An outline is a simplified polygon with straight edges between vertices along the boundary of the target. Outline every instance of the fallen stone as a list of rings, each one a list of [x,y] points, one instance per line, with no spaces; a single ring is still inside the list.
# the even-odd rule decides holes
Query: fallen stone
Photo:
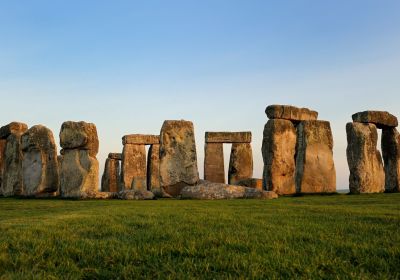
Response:
[[[365,112],[360,112],[353,115],[352,118],[354,122],[367,123],[371,123],[375,124],[378,128],[383,129],[381,128],[397,127],[398,125],[398,120],[396,117],[389,113],[384,111],[363,111]]]
[[[400,192],[400,135],[396,128],[387,128],[383,129],[382,136],[382,152],[384,161],[385,177],[385,191],[389,193]]]
[[[236,185],[243,186],[245,187],[259,189],[257,190],[263,191],[263,181],[262,179],[250,178],[251,179],[247,179],[239,181]]]
[[[181,120],[183,121],[165,121],[161,129],[160,162],[160,179],[161,185],[167,193],[173,196],[178,195],[183,187],[187,185],[195,185],[199,181],[199,177],[194,129],[192,122]]]
[[[109,159],[106,159],[105,167],[101,182],[101,188],[102,192],[116,192],[120,191],[120,164],[119,160],[113,159],[107,158]]]
[[[153,200],[155,197],[153,193],[149,191],[145,190],[124,190],[119,193],[119,198],[123,200]]]
[[[28,126],[24,123],[17,122],[13,122],[9,124],[0,128],[0,139],[7,139],[10,135],[15,134],[21,134],[28,130]]]
[[[295,182],[295,156],[297,135],[296,134],[296,129],[291,121],[278,119],[274,120],[269,120],[264,129],[264,136],[262,148],[262,152],[264,161],[264,189],[275,192],[280,195],[288,195],[296,193]]]
[[[151,145],[148,152],[147,171],[147,189],[154,192],[156,190],[161,190],[160,175],[160,145],[158,144],[154,144],[152,145]]]
[[[251,143],[252,141],[252,133],[250,132],[206,132],[205,135],[205,139],[206,143]]]
[[[128,144],[124,146],[122,155],[121,172],[121,177],[123,186],[126,191],[131,189],[136,190],[147,190],[147,179],[146,152],[145,145],[136,145]]]
[[[336,172],[333,157],[333,138],[330,123],[326,121],[302,121],[297,128],[297,148],[296,171],[296,188],[298,193],[336,193]]]
[[[350,186],[350,192],[354,194],[365,193],[380,193],[385,191],[385,173],[383,167],[381,154],[377,149],[377,145],[378,135],[376,126],[373,124],[366,124],[354,122],[355,123],[348,123],[346,127],[348,144],[347,151],[347,158],[350,171],[350,176],[349,180]]]
[[[90,156],[94,157],[98,154],[99,148],[99,142],[98,137],[97,130],[95,125],[91,123],[81,122],[75,122],[69,121],[63,123],[61,128],[60,137],[60,143],[62,148],[66,150],[77,149],[84,150],[88,150]]]
[[[57,192],[59,188],[59,171],[57,157],[57,149],[53,134],[47,127],[41,125],[37,125],[32,127],[22,135],[21,139],[22,157],[23,155],[22,166],[23,187],[24,187],[23,195],[28,196],[42,196],[51,193]]]
[[[109,153],[108,158],[110,159],[117,160],[121,161],[122,159],[122,154],[120,153]]]
[[[266,113],[269,119],[282,119],[289,120],[295,122],[313,120],[317,120],[318,118],[318,112],[310,110],[311,109],[305,108],[300,108],[288,105],[271,105],[266,108]]]
[[[204,172],[204,179],[208,181],[217,183],[221,183],[225,184],[225,173],[224,160],[223,143],[206,143],[205,146]]]
[[[123,137],[123,145],[131,144],[136,145],[148,145],[159,144],[160,142],[160,136],[158,135],[147,135],[137,134],[133,134],[131,135],[127,135]]]
[[[228,178],[228,182],[230,185],[234,185],[238,182],[243,180],[248,179],[253,177],[253,158],[251,144],[247,143],[233,143],[232,146],[230,160]]]

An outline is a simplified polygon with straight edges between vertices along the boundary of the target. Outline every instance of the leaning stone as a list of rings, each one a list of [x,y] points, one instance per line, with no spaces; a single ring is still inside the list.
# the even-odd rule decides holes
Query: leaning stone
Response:
[[[0,139],[0,196],[4,195],[3,194],[2,184],[3,180],[3,174],[5,162],[5,156],[6,140]]]
[[[120,153],[109,153],[108,158],[110,159],[117,160],[121,161],[122,159],[122,154]]]
[[[350,171],[349,185],[351,193],[359,194],[360,193],[380,193],[385,191],[385,173],[383,167],[381,154],[377,149],[377,145],[378,135],[376,126],[373,124],[366,124],[354,122],[355,123],[348,123],[346,127],[348,144],[347,151],[347,158]]]
[[[147,171],[147,189],[152,191],[159,190],[161,189],[160,178],[160,145],[158,144],[154,144],[152,145],[151,145],[148,152]]]
[[[126,191],[121,191],[118,196],[119,196],[120,199],[125,200],[153,200],[155,197],[153,193],[149,191],[145,190],[124,190]]]
[[[296,171],[296,188],[298,193],[336,193],[336,172],[333,157],[333,138],[330,123],[326,121],[302,121],[297,128],[297,148]]]
[[[61,161],[60,172],[60,195],[65,198],[91,198],[98,192],[99,178],[99,164],[96,158],[91,156],[89,150],[64,150]]]
[[[287,120],[277,120],[269,120],[264,129],[264,135],[262,151],[264,162],[264,189],[275,192],[280,195],[296,194],[295,181],[295,161],[296,139],[297,139],[296,130],[292,122]]]
[[[69,121],[63,123],[61,128],[60,137],[60,143],[62,148],[68,150],[73,149],[88,150],[90,156],[94,157],[98,154],[99,148],[99,142],[98,137],[97,130],[95,125],[91,123],[81,122],[75,122]]]
[[[57,191],[59,187],[59,174],[57,156],[57,149],[53,134],[50,129],[41,125],[31,127],[21,138],[21,144],[23,157],[22,164],[22,171],[24,191],[23,195],[28,196],[42,196],[48,193],[53,193]]]
[[[259,189],[257,190],[263,191],[263,180],[261,179],[252,178],[248,179],[242,180],[236,183],[236,185],[243,186],[245,187]]]
[[[206,143],[205,146],[204,172],[204,179],[208,181],[217,183],[221,183],[225,184],[225,173],[224,160],[223,143]]]
[[[396,192],[400,192],[400,135],[396,128],[387,128],[383,129],[382,138],[382,152],[384,161],[385,175],[385,191],[391,193]]]
[[[147,135],[137,134],[133,134],[131,135],[127,135],[123,137],[123,145],[131,144],[136,145],[148,145],[159,144],[160,142],[160,136],[158,135]]]
[[[192,122],[181,120],[183,121],[165,121],[161,130],[160,163],[160,179],[161,185],[167,193],[174,196],[178,195],[183,187],[187,185],[194,185],[199,181],[199,177],[194,129]]]
[[[106,160],[104,172],[102,178],[101,184],[101,188],[102,192],[116,192],[120,191],[119,186],[120,188],[120,162],[117,160],[108,158]]]
[[[229,184],[234,185],[238,182],[242,180],[248,179],[253,177],[253,160],[252,149],[251,144],[247,143],[233,143],[232,146],[230,160],[229,168],[228,179]]]
[[[296,122],[300,121],[317,120],[318,118],[318,112],[310,110],[311,109],[305,108],[300,108],[288,105],[271,105],[266,108],[266,113],[269,119],[283,119],[292,121]]]
[[[252,141],[252,133],[250,132],[206,132],[205,137],[206,144],[207,143],[251,143]]]
[[[147,190],[147,180],[146,152],[145,145],[134,145],[128,144],[124,146],[123,150],[121,168],[121,177],[123,186],[126,191],[131,189],[138,190]]]
[[[21,134],[28,130],[28,126],[25,123],[13,122],[9,124],[0,128],[0,139],[6,139],[12,134]]]
[[[393,115],[388,112],[384,111],[363,111],[365,112],[360,112],[353,115],[352,118],[354,122],[367,123],[372,123],[376,125],[377,127],[381,129],[387,127],[397,127],[398,125],[398,119]]]

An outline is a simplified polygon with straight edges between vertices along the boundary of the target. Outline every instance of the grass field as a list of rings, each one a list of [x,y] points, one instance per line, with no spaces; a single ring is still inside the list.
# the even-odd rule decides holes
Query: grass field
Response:
[[[272,201],[250,200],[222,201],[187,201],[171,200],[149,201],[87,201],[0,199],[0,279],[130,279],[134,278],[205,279],[311,279],[400,279],[400,194],[351,196],[345,195],[284,198]]]

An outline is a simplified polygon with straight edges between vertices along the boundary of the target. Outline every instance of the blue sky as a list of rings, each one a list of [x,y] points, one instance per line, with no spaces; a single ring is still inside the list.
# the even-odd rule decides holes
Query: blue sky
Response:
[[[266,105],[278,103],[309,107],[320,112],[320,118],[331,121],[335,142],[335,155],[339,188],[348,187],[348,170],[345,154],[346,145],[345,126],[355,112],[368,109],[387,110],[400,117],[400,1],[380,0],[347,0],[227,1],[223,0],[139,1],[53,1],[0,1],[0,120],[4,124],[18,119],[31,125],[43,124],[52,129],[57,139],[62,122],[66,120],[83,120],[93,122],[98,126],[101,143],[99,158],[102,167],[107,153],[122,150],[121,137],[126,133],[158,133],[164,119],[186,119],[195,122],[200,170],[202,174],[204,131],[252,131],[254,140],[255,176],[261,177],[262,169],[261,145],[263,128],[267,118],[264,112]]]

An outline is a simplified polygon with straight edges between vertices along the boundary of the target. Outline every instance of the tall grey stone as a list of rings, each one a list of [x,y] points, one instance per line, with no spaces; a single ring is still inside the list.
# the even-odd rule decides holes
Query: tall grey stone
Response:
[[[253,157],[251,144],[247,143],[235,143],[232,144],[230,160],[229,168],[228,181],[229,185],[234,185],[244,180],[253,178]]]
[[[148,190],[154,191],[155,190],[160,191],[161,187],[160,180],[160,145],[158,144],[154,144],[152,145],[151,145],[148,152],[147,171],[147,178]]]
[[[105,167],[101,183],[101,191],[104,192],[119,192],[120,190],[120,161],[116,159],[108,158],[107,158],[105,163]]]

